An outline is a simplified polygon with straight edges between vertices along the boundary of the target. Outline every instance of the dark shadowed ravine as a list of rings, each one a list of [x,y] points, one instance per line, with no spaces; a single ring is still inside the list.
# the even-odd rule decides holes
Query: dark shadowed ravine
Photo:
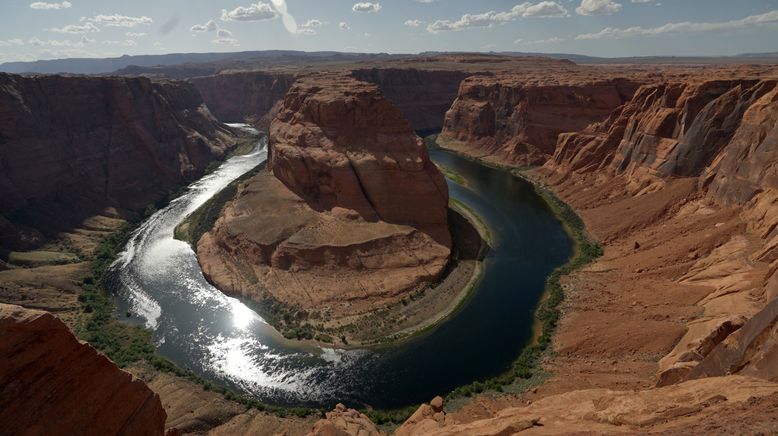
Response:
[[[218,291],[204,279],[192,249],[184,242],[173,239],[174,229],[184,218],[225,186],[266,159],[265,139],[251,154],[230,158],[219,169],[191,185],[186,193],[142,223],[113,267],[111,285],[119,301],[119,314],[132,313],[128,321],[143,324],[152,330],[160,354],[210,380],[231,387],[268,403],[332,407],[336,400],[353,406],[396,407],[419,403],[472,381],[496,375],[508,368],[532,335],[533,310],[542,293],[546,276],[569,258],[573,246],[566,233],[531,185],[502,171],[492,169],[440,150],[431,151],[432,159],[455,171],[465,179],[467,188],[449,181],[450,195],[473,209],[490,228],[495,242],[485,261],[484,274],[475,292],[459,312],[435,329],[408,342],[378,350],[344,350],[321,348],[286,340],[243,303]]]

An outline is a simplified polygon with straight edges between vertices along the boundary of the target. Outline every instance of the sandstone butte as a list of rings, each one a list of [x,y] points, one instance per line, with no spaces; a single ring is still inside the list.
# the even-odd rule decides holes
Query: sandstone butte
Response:
[[[398,303],[412,292],[423,288],[442,275],[449,261],[452,241],[448,226],[448,194],[446,182],[427,154],[427,150],[397,109],[383,97],[377,86],[340,74],[301,76],[286,94],[282,107],[270,126],[270,158],[266,169],[239,186],[234,200],[226,204],[213,229],[197,242],[197,255],[205,276],[223,292],[258,302],[262,308],[279,302],[286,312],[298,317],[326,320],[327,325],[348,324],[379,309]]]
[[[50,313],[26,309],[19,306],[0,304],[0,420],[3,434],[48,435],[164,435],[166,415],[158,395],[153,392],[141,381],[121,370],[112,362],[89,345],[79,341],[62,322]]]

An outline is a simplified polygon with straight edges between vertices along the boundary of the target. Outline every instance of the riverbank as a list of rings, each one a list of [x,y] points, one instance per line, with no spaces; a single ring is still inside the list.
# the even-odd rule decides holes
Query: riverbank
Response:
[[[425,141],[463,158],[510,174],[530,184],[560,222],[573,243],[573,254],[565,264],[557,268],[548,276],[543,293],[534,312],[535,319],[532,338],[507,371],[497,376],[458,387],[446,396],[446,401],[460,407],[465,404],[458,399],[487,391],[521,393],[544,380],[549,376],[542,367],[542,361],[548,357],[551,343],[561,316],[560,307],[565,297],[562,279],[596,260],[603,252],[602,247],[589,236],[583,221],[572,208],[530,175],[526,169],[520,169],[490,161],[485,161],[462,152],[456,148],[449,148],[447,142],[439,143],[435,137],[435,141]]]
[[[451,225],[455,253],[448,270],[442,279],[422,293],[411,294],[410,303],[397,305],[384,312],[377,313],[363,320],[362,325],[369,326],[385,320],[396,320],[393,324],[400,329],[373,340],[350,343],[350,348],[372,348],[394,346],[413,339],[430,332],[456,314],[473,294],[483,273],[484,257],[490,248],[491,232],[484,222],[471,210],[462,203],[451,199],[450,204],[449,221]]]
[[[483,270],[482,262],[492,235],[483,221],[472,211],[459,202],[452,201],[449,216],[454,244],[454,254],[443,277],[438,281],[411,293],[399,302],[367,315],[339,319],[336,323],[323,319],[298,319],[290,315],[294,310],[285,307],[284,302],[274,301],[270,304],[261,304],[244,299],[244,303],[253,309],[285,337],[309,345],[347,349],[384,347],[404,342],[431,330],[456,312],[471,294]],[[230,184],[192,213],[176,227],[175,237],[189,243],[193,248],[204,233],[209,231],[225,204],[233,198],[239,184],[263,168],[264,164]]]
[[[695,178],[674,178],[665,181],[660,189],[635,196],[629,179],[605,171],[562,176],[545,168],[522,171],[507,169],[530,180],[553,204],[564,204],[579,218],[572,221],[602,242],[601,255],[586,265],[560,275],[556,282],[565,298],[557,306],[559,316],[546,355],[540,358],[536,368],[546,376],[535,380],[531,389],[511,390],[511,395],[483,394],[468,402],[449,403],[446,423],[470,423],[476,420],[507,426],[532,418],[547,428],[578,429],[583,432],[659,432],[674,427],[680,433],[691,428],[717,433],[729,428],[758,432],[776,422],[762,407],[776,402],[778,395],[756,391],[742,397],[731,393],[744,382],[739,376],[712,377],[666,386],[663,371],[680,355],[695,346],[694,338],[706,335],[706,328],[716,327],[715,310],[724,309],[727,316],[756,300],[763,290],[763,282],[772,272],[767,264],[753,261],[760,248],[758,239],[748,233],[739,209],[718,207],[699,193],[699,181]],[[721,403],[698,406],[696,398],[721,398]],[[704,395],[681,395],[677,392],[703,392],[703,386],[710,390]],[[596,404],[595,411],[576,409],[583,404]],[[752,383],[770,383],[752,378]],[[721,420],[732,413],[737,418]],[[742,286],[732,289],[734,280]],[[688,410],[679,416],[677,410]]]
[[[339,380],[347,374],[340,374],[341,365],[330,365],[330,358],[342,359],[355,364],[364,359],[365,365],[349,366],[347,377],[359,384],[345,386],[348,390],[333,396],[333,401],[362,402],[382,408],[400,407],[456,388],[460,383],[481,378],[484,373],[513,360],[520,350],[516,335],[526,336],[531,330],[530,309],[540,295],[547,272],[563,262],[569,250],[568,242],[561,227],[526,183],[513,181],[512,176],[442,154],[438,157],[473,182],[467,189],[452,183],[449,188],[462,200],[484,214],[482,219],[465,218],[466,211],[452,214],[452,222],[460,221],[477,234],[475,227],[494,223],[501,255],[493,257],[484,265],[495,273],[486,275],[475,300],[457,297],[448,309],[462,310],[460,315],[441,325],[446,328],[430,328],[415,336],[420,339],[392,348],[375,346],[383,349],[368,353],[325,350],[325,361],[286,368],[296,372],[314,370],[317,379],[319,374]],[[183,280],[162,278],[145,274],[133,276],[151,252],[149,242],[166,238],[191,210],[197,210],[183,197],[177,207],[148,222],[137,241],[125,268],[128,280],[143,283],[144,292],[163,309],[162,318],[152,319],[156,325],[173,323],[180,326],[199,319],[225,319],[226,330],[197,331],[204,341],[217,340],[222,343],[233,334],[245,335],[244,327],[233,327],[233,322],[243,319],[243,311],[235,312],[237,302],[228,303],[228,311],[217,308],[226,298],[202,280],[197,264],[185,244],[171,244],[170,259],[154,255],[154,263],[180,271]],[[251,334],[256,334],[260,344],[272,347],[273,355],[286,353],[287,346],[296,351],[291,356],[299,355],[300,344],[287,344],[267,325],[250,329]],[[171,335],[166,337],[166,355],[189,366],[218,357],[211,354],[188,355],[170,352],[178,337]],[[396,394],[382,384],[384,379],[398,377],[415,380]],[[230,183],[231,179],[203,196],[195,191],[188,197],[195,198],[200,206]],[[303,399],[316,398],[317,380],[305,380],[308,395],[301,393]],[[436,367],[435,375],[423,370],[409,374],[407,358],[415,359],[412,366],[418,368]],[[545,236],[558,241],[548,250],[537,245]],[[405,400],[381,404],[371,403],[384,399],[382,392]],[[250,356],[263,356],[264,348],[255,354],[250,350],[240,350]],[[217,382],[223,379],[206,371],[202,374]],[[214,304],[201,305],[203,298],[214,299]],[[490,192],[493,186],[505,187],[505,191]],[[471,256],[478,260],[480,242]],[[466,351],[460,347],[463,340],[470,344]],[[503,346],[505,339],[515,341],[507,348]],[[527,287],[517,286],[522,279],[527,280]],[[365,388],[354,396],[349,390]],[[232,386],[231,374],[224,382]],[[402,420],[405,416],[397,415],[392,420]],[[392,412],[382,409],[383,417]],[[314,351],[309,359],[318,359]],[[194,281],[186,278],[191,271]],[[328,384],[322,388],[338,389]],[[244,380],[239,374],[235,381]]]

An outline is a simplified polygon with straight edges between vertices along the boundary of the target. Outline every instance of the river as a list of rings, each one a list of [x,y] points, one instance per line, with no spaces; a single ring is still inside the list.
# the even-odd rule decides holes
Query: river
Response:
[[[572,243],[560,224],[530,184],[499,170],[486,167],[442,150],[430,151],[432,159],[455,171],[466,180],[465,187],[448,180],[451,197],[461,201],[477,212],[490,228],[494,242],[484,264],[484,274],[471,298],[455,315],[435,329],[408,342],[378,350],[342,350],[312,346],[286,340],[241,301],[222,294],[205,280],[190,245],[172,238],[174,229],[185,217],[234,180],[267,159],[266,138],[249,154],[230,158],[214,172],[191,184],[184,194],[150,217],[137,229],[111,270],[110,285],[118,300],[118,315],[131,314],[126,321],[144,325],[152,331],[159,354],[207,379],[272,404],[332,407],[338,401],[352,406],[395,407],[421,403],[465,383],[499,374],[510,366],[532,335],[533,311],[543,291],[545,279],[554,268],[564,263],[572,253]]]

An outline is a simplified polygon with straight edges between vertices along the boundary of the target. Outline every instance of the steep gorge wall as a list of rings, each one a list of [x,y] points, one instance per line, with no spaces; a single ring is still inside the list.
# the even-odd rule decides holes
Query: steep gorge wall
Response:
[[[652,193],[660,194],[676,178],[694,179],[698,188],[685,202],[690,210],[697,209],[708,215],[719,209],[735,209],[746,233],[738,233],[692,264],[686,273],[676,279],[679,283],[709,286],[712,292],[699,302],[703,314],[690,322],[687,331],[674,348],[660,363],[659,385],[667,385],[691,378],[738,373],[758,376],[771,380],[778,380],[778,346],[778,314],[776,310],[778,255],[778,81],[749,79],[680,82],[645,86],[606,122],[592,126],[584,132],[560,135],[557,152],[543,169],[552,185],[567,179],[585,179],[587,174],[598,175],[600,183],[623,184],[629,196],[640,198]],[[717,223],[718,228],[730,223]]]
[[[381,89],[382,93],[402,114],[416,131],[428,132],[441,130],[445,113],[449,108],[456,97],[460,82],[472,73],[456,71],[423,70],[408,68],[373,68],[351,70],[351,76],[359,80],[375,84]],[[267,129],[274,115],[273,108],[285,96],[295,79],[295,74],[258,71],[244,71],[240,72],[229,72],[189,79],[200,91],[206,104],[215,116],[225,122],[248,122],[262,128]]]
[[[374,68],[372,69],[359,69],[352,71],[351,75],[357,79],[375,84],[380,88],[382,93],[402,114],[410,123],[414,130],[423,133],[441,131],[446,111],[450,108],[456,97],[461,81],[473,74],[460,71],[430,70],[387,68]]]
[[[461,83],[456,100],[446,114],[440,141],[445,147],[495,163],[511,165],[535,165],[544,163],[555,151],[558,135],[564,132],[579,131],[594,123],[605,120],[613,111],[631,98],[639,84],[628,79],[546,79],[531,75],[527,77],[515,74],[498,74],[491,76],[471,76]]]
[[[260,71],[247,71],[245,72],[229,72],[213,75],[189,79],[200,92],[206,104],[215,117],[224,122],[246,122],[261,128],[267,129],[272,119],[271,111],[276,104],[282,100],[294,81],[294,74],[264,72]]]
[[[138,210],[167,194],[169,190],[202,174],[210,162],[226,153],[235,143],[233,132],[214,118],[205,106],[196,88],[183,82],[152,81],[145,78],[116,78],[0,75],[0,246],[11,247],[33,246],[57,231],[79,224],[82,219],[109,206]]]

